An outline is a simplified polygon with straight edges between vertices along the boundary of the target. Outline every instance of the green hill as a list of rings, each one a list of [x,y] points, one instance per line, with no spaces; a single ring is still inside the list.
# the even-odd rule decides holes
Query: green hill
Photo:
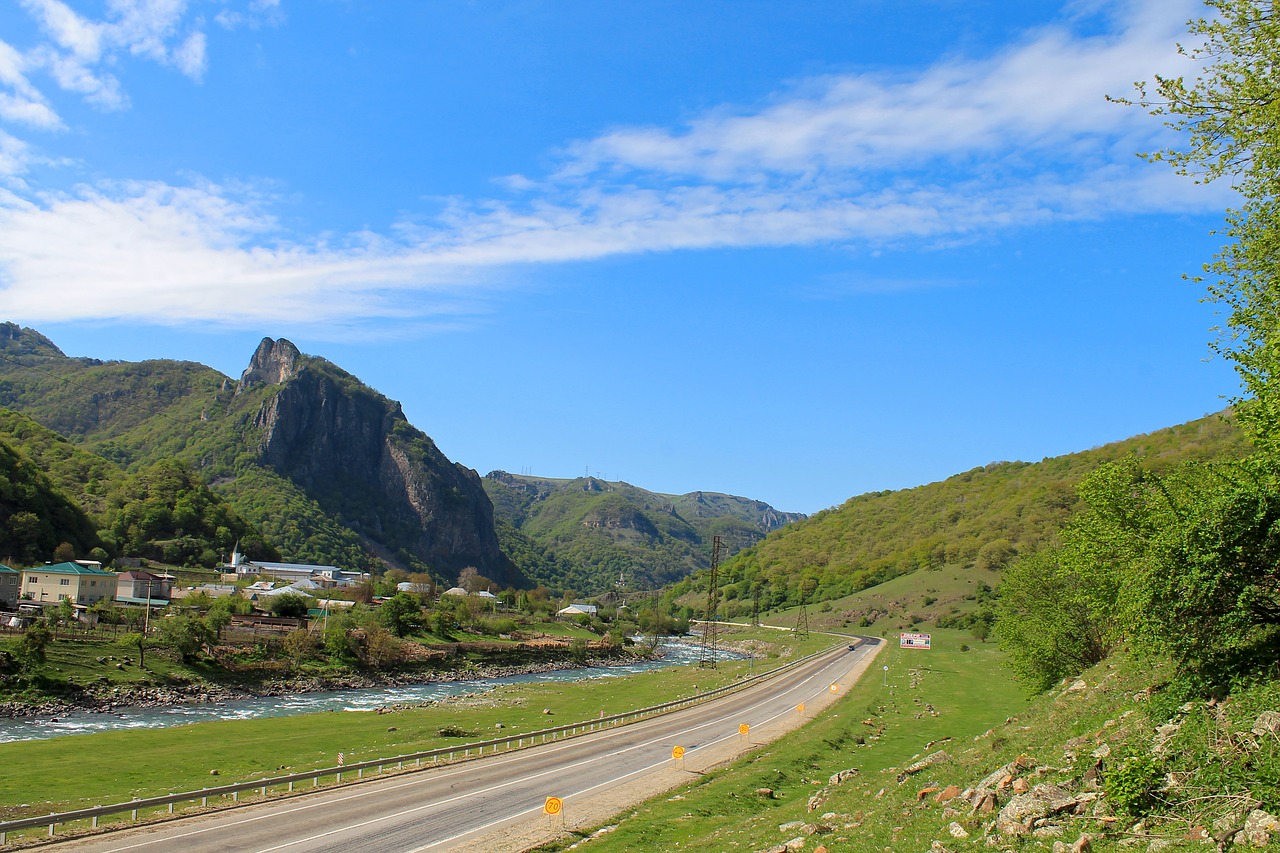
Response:
[[[765,540],[742,551],[721,567],[720,583],[727,613],[750,613],[757,587],[762,611],[800,604],[802,582],[814,587],[809,602],[837,599],[905,574],[951,567],[997,571],[1015,556],[1055,541],[1058,531],[1079,505],[1075,487],[1085,475],[1104,462],[1136,455],[1158,472],[1186,460],[1238,458],[1248,453],[1248,442],[1224,415],[1216,415],[1094,449],[1035,462],[998,462],[917,488],[864,494],[769,535]],[[670,594],[695,602],[692,591],[705,588],[705,577],[698,575],[675,585]]]
[[[630,588],[650,589],[676,581],[710,564],[713,537],[720,536],[728,555],[758,542],[770,531],[805,516],[780,512],[762,502],[718,493],[696,492],[679,496],[652,492],[623,482],[608,482],[593,477],[559,479],[519,476],[496,470],[483,479],[498,518],[542,551],[553,571],[563,572],[551,582],[589,594],[613,589],[620,579]],[[531,578],[546,569],[534,569]]]

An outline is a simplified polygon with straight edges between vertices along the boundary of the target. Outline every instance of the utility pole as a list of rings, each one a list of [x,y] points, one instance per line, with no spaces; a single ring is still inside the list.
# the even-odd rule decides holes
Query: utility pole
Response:
[[[762,589],[761,585],[757,584],[753,588],[753,596],[752,623],[755,628],[760,626],[759,612]]]
[[[718,566],[722,549],[722,538],[718,535],[713,537],[713,544],[711,564],[708,581],[708,593],[704,626],[700,651],[699,666],[706,668],[717,668],[718,658],[718,630],[717,619],[718,591]]]

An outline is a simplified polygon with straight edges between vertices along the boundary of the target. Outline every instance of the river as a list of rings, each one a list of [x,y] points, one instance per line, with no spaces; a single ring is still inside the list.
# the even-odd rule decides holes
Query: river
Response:
[[[0,719],[0,743],[54,738],[79,734],[168,727],[206,721],[266,718],[329,711],[370,711],[386,705],[421,703],[469,693],[483,692],[504,684],[561,682],[608,677],[619,677],[653,669],[698,662],[699,649],[696,645],[671,643],[664,645],[664,655],[661,659],[614,667],[581,667],[549,672],[483,679],[306,693],[287,696],[239,699],[214,703],[196,703],[157,707],[117,708],[107,712],[72,711],[51,717]],[[741,655],[721,649],[719,654],[722,659],[741,659]]]

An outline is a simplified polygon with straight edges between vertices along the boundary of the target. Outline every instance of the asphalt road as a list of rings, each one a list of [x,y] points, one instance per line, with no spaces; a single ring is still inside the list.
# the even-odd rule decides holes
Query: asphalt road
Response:
[[[431,851],[523,849],[601,812],[610,803],[612,810],[718,763],[750,744],[771,740],[798,723],[800,703],[814,710],[848,688],[860,663],[878,648],[870,642],[853,651],[842,646],[801,667],[723,699],[644,722],[519,751],[285,799],[49,845],[45,850],[97,853],[116,851],[203,853],[347,853],[366,850],[393,853],[423,853]],[[548,796],[563,802],[563,813],[553,819],[542,812]],[[686,750],[681,762],[671,758],[676,745]],[[668,783],[653,788],[658,776]],[[751,729],[745,736],[739,732],[743,724]]]

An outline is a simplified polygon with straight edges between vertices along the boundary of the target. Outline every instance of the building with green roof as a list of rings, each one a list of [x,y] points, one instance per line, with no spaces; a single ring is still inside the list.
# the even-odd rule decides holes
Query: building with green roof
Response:
[[[7,566],[0,564],[0,607],[10,610],[14,609],[18,600],[21,578],[21,572]]]
[[[116,577],[114,573],[106,571],[95,565],[75,562],[65,562],[22,570],[22,597],[35,603],[54,604],[69,598],[73,604],[89,606],[101,600],[114,598],[116,590]]]

